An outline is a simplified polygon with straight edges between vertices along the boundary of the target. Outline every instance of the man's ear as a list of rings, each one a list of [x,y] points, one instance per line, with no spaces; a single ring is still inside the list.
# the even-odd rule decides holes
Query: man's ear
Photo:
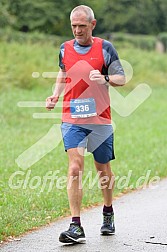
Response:
[[[94,31],[95,26],[96,28],[96,24],[97,22],[95,18],[93,21],[92,19],[92,28]]]

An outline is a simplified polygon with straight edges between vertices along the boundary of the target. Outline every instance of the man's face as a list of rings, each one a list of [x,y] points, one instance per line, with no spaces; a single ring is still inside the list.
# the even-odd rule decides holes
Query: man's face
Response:
[[[96,20],[88,21],[86,17],[85,13],[73,13],[71,20],[71,25],[73,34],[78,43],[82,45],[88,45],[92,43],[92,32],[96,24]]]

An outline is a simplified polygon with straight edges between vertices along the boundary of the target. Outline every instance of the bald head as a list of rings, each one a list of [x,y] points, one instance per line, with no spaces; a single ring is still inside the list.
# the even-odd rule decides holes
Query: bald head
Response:
[[[95,19],[93,10],[89,7],[84,5],[80,5],[76,7],[71,11],[70,17],[70,21],[74,15],[76,16],[80,16],[81,14],[85,14],[87,20],[90,22]]]

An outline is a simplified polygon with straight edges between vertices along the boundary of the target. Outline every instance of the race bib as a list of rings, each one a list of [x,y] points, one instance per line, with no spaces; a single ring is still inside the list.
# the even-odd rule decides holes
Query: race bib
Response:
[[[83,118],[95,116],[97,115],[96,108],[96,104],[94,98],[89,98],[85,99],[71,99],[70,103],[70,107],[71,117],[74,118]]]

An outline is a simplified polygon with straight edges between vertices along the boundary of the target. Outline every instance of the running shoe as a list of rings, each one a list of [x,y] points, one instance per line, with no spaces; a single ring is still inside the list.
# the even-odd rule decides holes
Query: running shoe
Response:
[[[84,231],[82,226],[79,226],[76,222],[72,222],[70,225],[69,229],[66,231],[61,233],[59,239],[60,242],[65,243],[84,243],[86,242],[85,235]]]
[[[115,233],[114,217],[114,213],[103,213],[103,226],[102,224],[101,231],[100,229],[102,235],[111,235]]]

